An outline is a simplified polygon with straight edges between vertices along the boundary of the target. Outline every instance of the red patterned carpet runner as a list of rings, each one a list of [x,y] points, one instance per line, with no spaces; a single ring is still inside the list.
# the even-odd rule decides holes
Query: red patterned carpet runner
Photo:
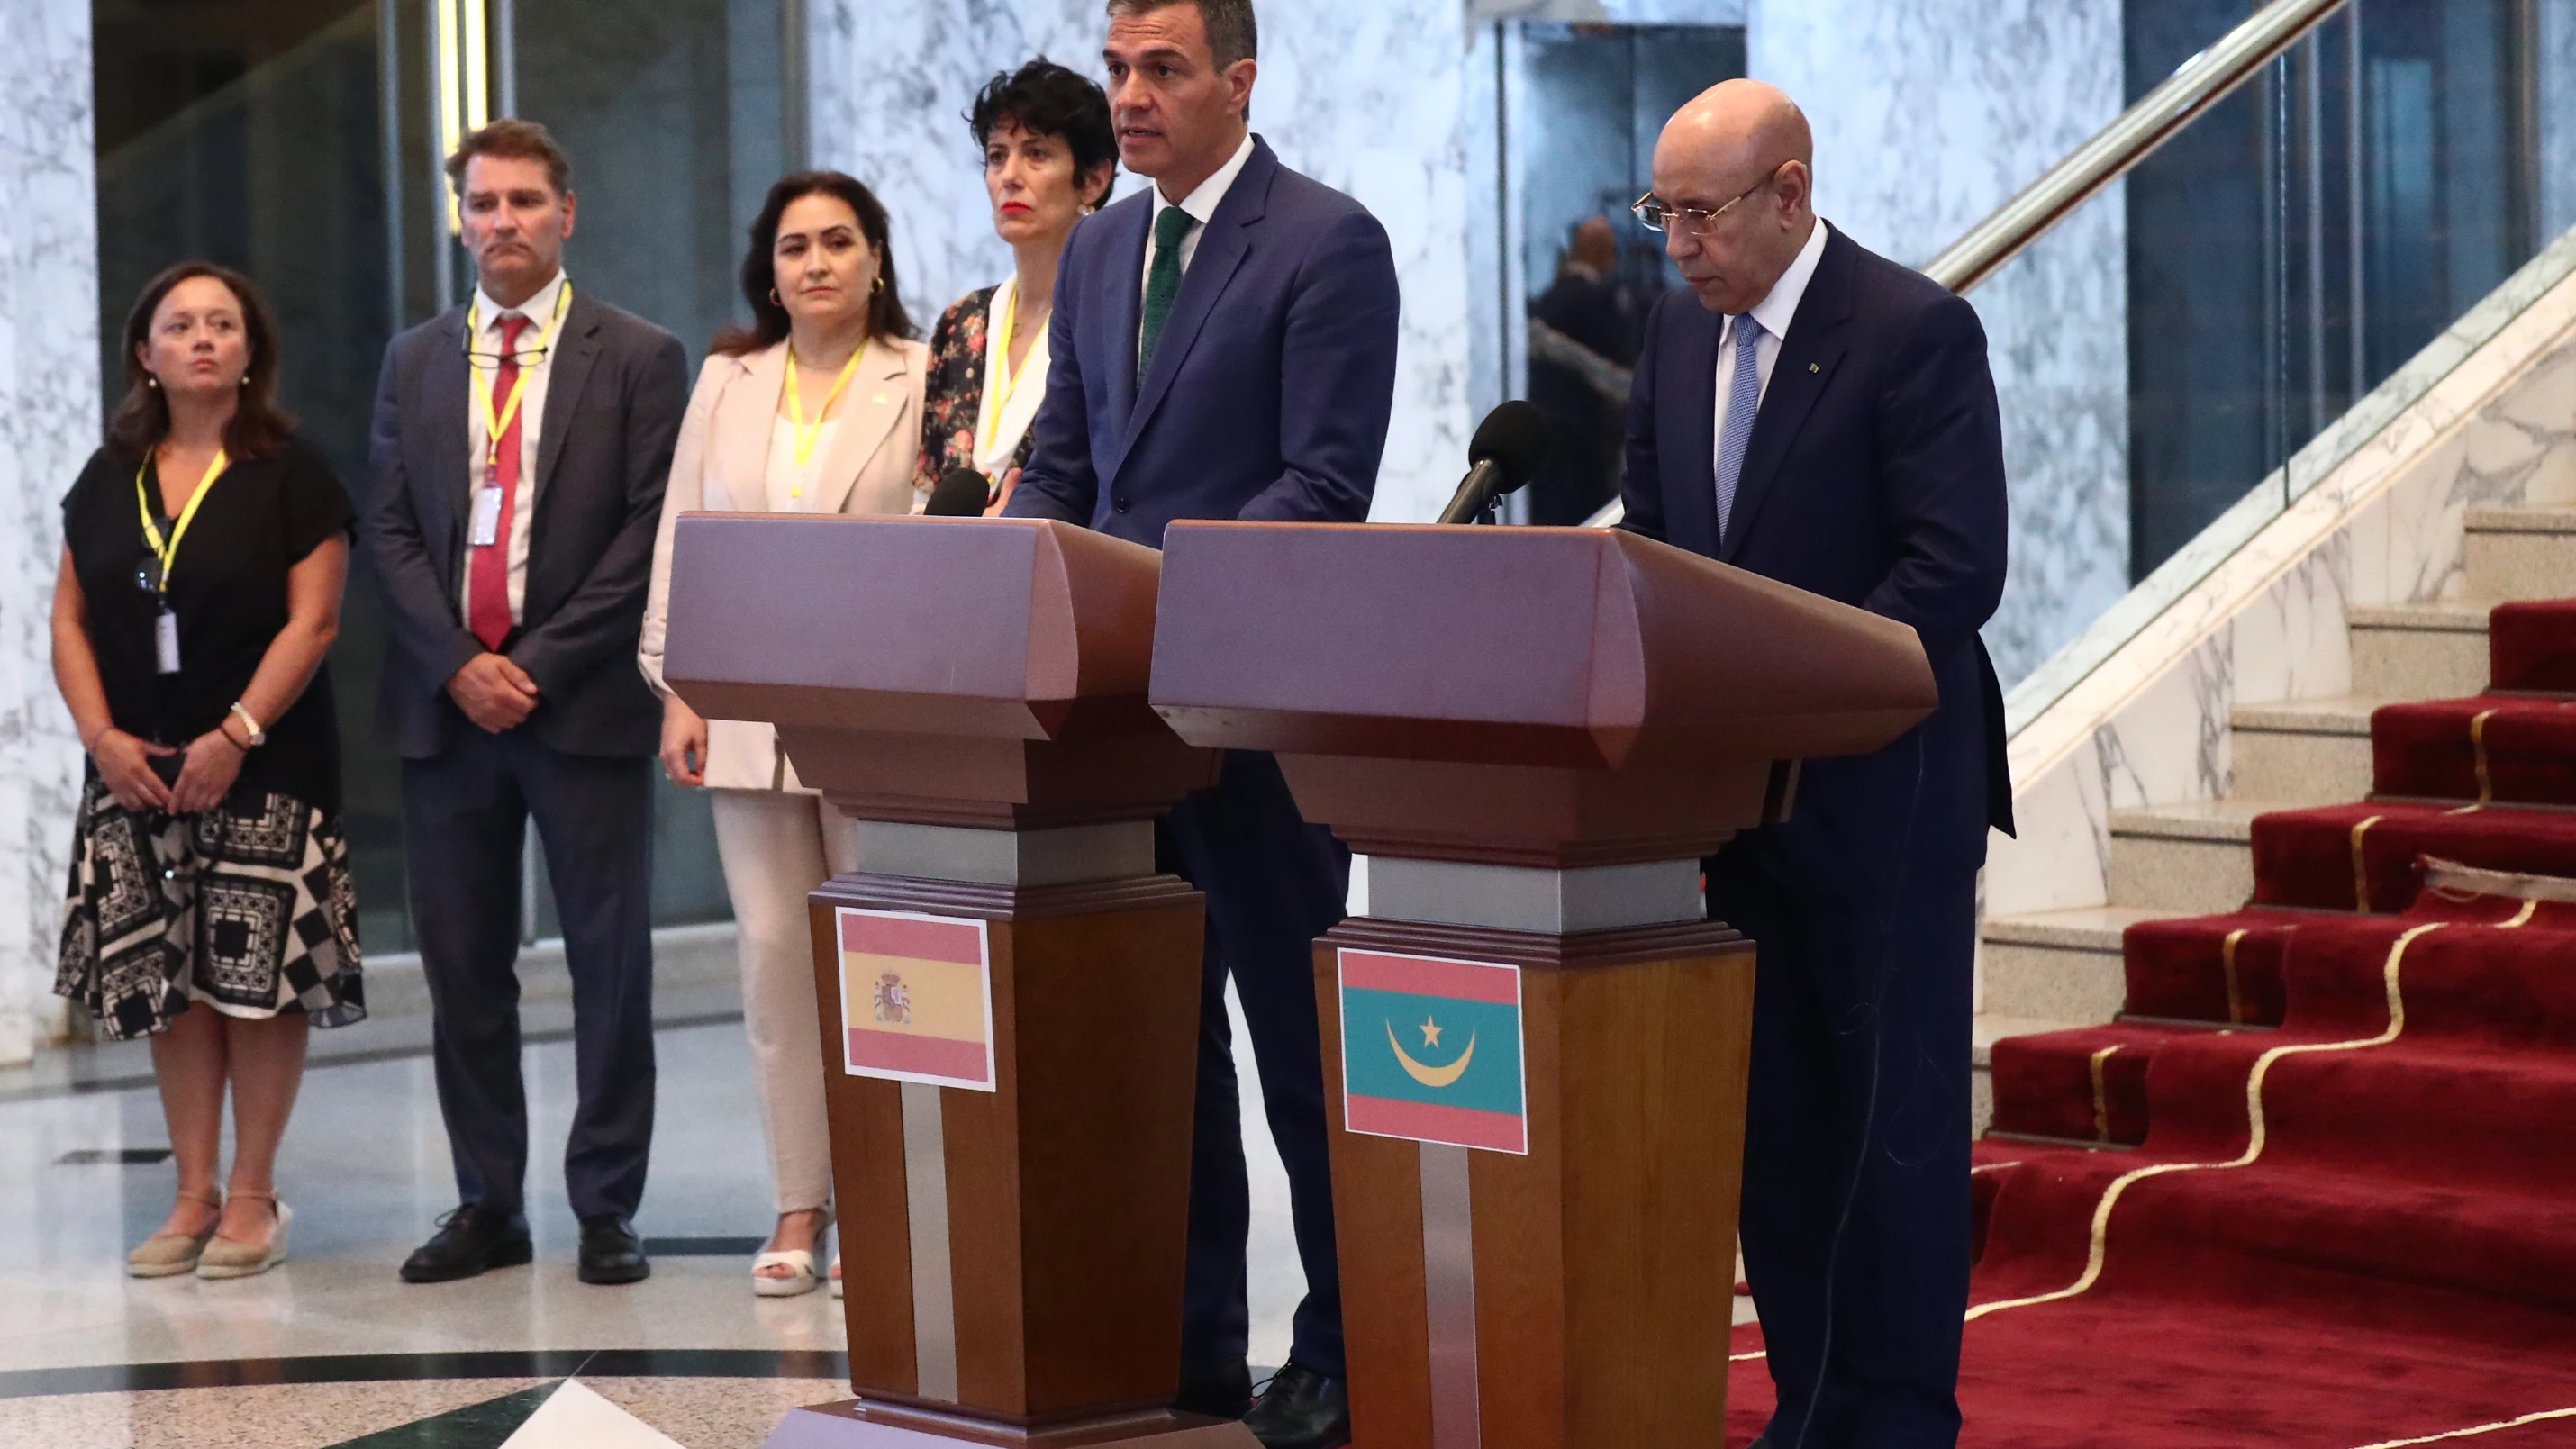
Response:
[[[2238,913],[2133,926],[2125,940],[2128,1010],[2119,1024],[2001,1041],[1993,1048],[1994,1134],[1976,1148],[1979,1252],[1962,1363],[1963,1443],[2050,1449],[2390,1449],[2421,1444],[2517,1449],[2576,1445],[2576,602],[2510,605],[2493,612],[2491,693],[2472,699],[2389,706],[2372,719],[2376,794],[2368,804],[2268,814],[2254,823],[2255,900]],[[1758,1328],[1739,1329],[1726,1442],[1747,1443],[1773,1407]]]

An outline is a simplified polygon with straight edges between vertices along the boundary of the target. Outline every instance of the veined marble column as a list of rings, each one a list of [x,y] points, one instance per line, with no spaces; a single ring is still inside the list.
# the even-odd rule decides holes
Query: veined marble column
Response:
[[[1253,124],[1289,166],[1357,197],[1387,228],[1404,294],[1394,413],[1373,512],[1379,519],[1429,519],[1464,472],[1467,417],[1466,157],[1461,97],[1468,34],[1457,0],[1303,0],[1263,5]],[[925,334],[949,301],[1008,275],[1011,254],[992,234],[980,162],[962,115],[989,76],[1041,53],[1097,79],[1107,23],[1100,0],[930,0],[898,7],[859,0],[815,0],[810,41],[812,154],[817,164],[847,170],[877,191],[893,217],[893,242],[906,302]],[[1117,194],[1128,195],[1144,183],[1122,172]]]
[[[55,969],[66,861],[81,768],[77,739],[51,679],[49,613],[60,548],[59,501],[100,436],[90,13],[85,5],[18,6],[14,42],[0,49],[0,92],[11,99],[0,115],[0,753],[0,1065],[22,1061],[62,1020],[50,987]]]
[[[1753,0],[1748,25],[1749,71],[1798,97],[1815,127],[1818,209],[1865,247],[1919,267],[2115,117],[2123,107],[2120,0],[2004,0],[1968,6],[1934,0]],[[2127,592],[2129,555],[2125,213],[2116,184],[1970,295],[1985,325],[2003,417],[2012,502],[2011,578],[2001,609],[1983,632],[2007,688]]]

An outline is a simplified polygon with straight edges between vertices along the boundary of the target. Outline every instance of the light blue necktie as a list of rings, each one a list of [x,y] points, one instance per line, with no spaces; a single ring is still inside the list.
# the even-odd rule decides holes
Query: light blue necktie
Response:
[[[1716,484],[1716,503],[1720,541],[1724,540],[1760,401],[1761,385],[1756,348],[1765,331],[1749,312],[1731,317],[1734,336],[1734,360],[1725,416],[1719,432]]]

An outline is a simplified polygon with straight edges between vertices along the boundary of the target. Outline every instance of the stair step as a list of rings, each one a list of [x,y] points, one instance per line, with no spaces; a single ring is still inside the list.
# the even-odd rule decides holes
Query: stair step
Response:
[[[1983,1137],[1991,1124],[1993,1116],[1993,1096],[1991,1084],[1991,1049],[1995,1041],[2003,1037],[2038,1034],[2070,1029],[2075,1023],[2047,1019],[2018,1017],[1981,1013],[1972,1019],[1972,1074],[1971,1079],[1972,1139]]]
[[[2437,602],[2391,606],[2353,607],[2347,611],[2352,660],[2352,689],[2355,696],[2395,699],[2449,698],[2477,694],[2485,688],[2490,673],[2486,639],[2489,603]]]
[[[2122,958],[2124,933],[2129,925],[2158,916],[2158,912],[2124,907],[2098,907],[1988,918],[1981,926],[1984,1010],[2004,1019],[2044,1019],[2073,1024],[2097,1024],[2112,1021],[2125,1006],[2126,984]]]
[[[2576,597],[2576,508],[2468,509],[2464,519],[2467,578],[2471,594],[2482,600],[2511,601]]]
[[[2233,793],[2270,800],[2308,804],[2339,803],[2368,796],[2373,786],[2370,714],[2383,701],[2360,695],[2236,707],[2232,712]]]
[[[2165,915],[2221,914],[2241,907],[2252,896],[2251,822],[2255,815],[2283,807],[2277,802],[2233,799],[2140,810],[2114,811],[2111,816],[2110,904]]]

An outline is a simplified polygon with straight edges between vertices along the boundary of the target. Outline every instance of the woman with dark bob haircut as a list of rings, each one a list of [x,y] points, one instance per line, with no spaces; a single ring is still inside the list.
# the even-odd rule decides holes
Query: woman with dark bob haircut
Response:
[[[794,174],[777,183],[752,227],[741,283],[755,322],[715,338],[681,426],[667,487],[639,652],[640,669],[665,702],[661,760],[675,785],[710,789],[719,855],[736,918],[747,1027],[773,1162],[774,1234],[751,1268],[755,1293],[773,1298],[811,1292],[825,1276],[838,1292],[838,1267],[818,1276],[815,1257],[829,1219],[830,1154],[805,898],[831,875],[856,869],[856,826],[800,782],[768,724],[703,719],[668,689],[662,675],[674,523],[687,510],[900,515],[915,510],[914,467],[927,358],[901,303],[886,211],[865,185],[837,171]],[[818,628],[869,627],[868,621],[816,620]]]
[[[991,512],[998,512],[1030,451],[1032,420],[1046,391],[1049,325],[1058,263],[1073,226],[1104,203],[1114,181],[1118,151],[1106,95],[1094,81],[1041,57],[988,82],[965,118],[980,149],[995,231],[1014,251],[1013,277],[965,296],[949,307],[933,330],[917,489],[929,490],[950,470],[971,469],[986,475]]]
[[[270,312],[247,279],[222,267],[189,262],[148,283],[123,328],[121,355],[128,387],[108,433],[63,502],[65,546],[51,614],[55,677],[87,751],[56,992],[82,1004],[110,1039],[148,1038],[178,1172],[177,1202],[161,1227],[128,1256],[133,1277],[240,1278],[283,1262],[292,1216],[276,1194],[272,1168],[304,1071],[309,1030],[363,1018],[355,905],[341,820],[339,742],[324,658],[338,627],[353,510],[338,480],[276,405],[277,333]],[[216,1184],[226,1097],[236,1130],[228,1194]]]

